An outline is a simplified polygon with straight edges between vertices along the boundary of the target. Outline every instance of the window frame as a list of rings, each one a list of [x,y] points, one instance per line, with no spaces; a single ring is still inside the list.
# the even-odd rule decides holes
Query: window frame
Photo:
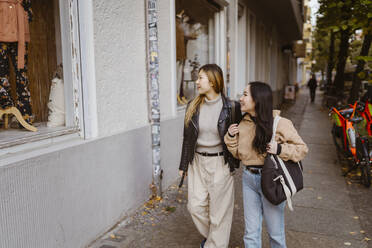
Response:
[[[69,0],[55,0],[59,5],[60,27],[61,31],[60,35],[61,39],[64,86],[65,108],[65,126],[56,130],[52,130],[41,133],[37,133],[21,138],[7,138],[0,142],[0,150],[3,149],[9,153],[16,151],[21,151],[23,147],[32,148],[37,147],[46,143],[53,143],[52,140],[59,140],[58,136],[64,136],[72,138],[78,137],[82,139],[89,138],[97,136],[97,125],[95,97],[95,91],[90,90],[95,88],[95,82],[94,73],[90,72],[94,67],[94,56],[91,51],[93,40],[93,18],[81,25],[79,22],[79,15],[82,14],[80,18],[85,16],[92,17],[92,3],[87,3],[87,1]],[[88,106],[88,111],[93,113],[94,118],[91,117],[90,124],[85,127],[84,113],[83,109]],[[83,82],[82,78],[86,76],[90,81],[89,85],[85,82],[84,90],[87,90],[87,100],[83,102]],[[87,63],[84,69],[80,59],[88,57],[92,60],[92,63]],[[82,38],[88,43],[87,47],[81,50],[80,43]],[[88,31],[84,31],[84,37],[81,37],[80,32],[81,26],[88,27]],[[81,11],[79,10],[86,6],[88,9]],[[93,74],[93,76],[88,76],[89,74]],[[85,133],[88,129],[89,133]],[[51,141],[43,141],[48,139]],[[94,102],[92,103],[92,97]]]

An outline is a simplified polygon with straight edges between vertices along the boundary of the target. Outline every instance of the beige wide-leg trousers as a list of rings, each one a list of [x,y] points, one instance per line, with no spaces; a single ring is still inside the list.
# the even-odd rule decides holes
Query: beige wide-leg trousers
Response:
[[[188,170],[188,202],[187,207],[198,230],[207,239],[204,248],[228,248],[234,205],[234,181],[227,164],[224,164],[224,160],[223,156],[208,157],[195,153],[195,157]]]

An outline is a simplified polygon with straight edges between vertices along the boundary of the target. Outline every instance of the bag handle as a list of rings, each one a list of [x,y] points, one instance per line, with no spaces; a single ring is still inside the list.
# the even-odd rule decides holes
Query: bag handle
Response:
[[[235,115],[235,101],[231,101],[231,124],[235,123],[236,120]]]
[[[271,140],[272,141],[270,142],[275,141],[275,136],[277,128],[279,121],[281,118],[278,114],[277,116],[275,116],[273,123],[273,132]]]

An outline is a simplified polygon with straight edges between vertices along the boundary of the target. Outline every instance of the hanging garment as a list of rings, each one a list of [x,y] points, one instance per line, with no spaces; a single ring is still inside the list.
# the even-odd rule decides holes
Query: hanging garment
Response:
[[[184,30],[180,19],[176,18],[176,60],[178,61],[182,61],[186,59],[186,52],[185,39]]]
[[[23,117],[27,122],[31,124],[34,118],[32,113],[31,100],[31,95],[29,89],[29,81],[27,75],[27,43],[25,48],[26,52],[24,58],[25,64],[22,69],[18,69],[17,62],[17,53],[18,51],[17,46],[17,42],[0,42],[0,107],[5,108],[10,107],[15,105],[11,97],[11,92],[9,80],[10,68],[9,61],[9,57],[15,69],[16,77],[16,89],[17,99],[16,106],[21,113]]]
[[[24,67],[25,63],[24,59],[26,42],[30,42],[29,21],[31,19],[30,0],[0,0],[0,42],[18,42],[18,52],[16,53],[20,55],[17,67],[20,69]]]

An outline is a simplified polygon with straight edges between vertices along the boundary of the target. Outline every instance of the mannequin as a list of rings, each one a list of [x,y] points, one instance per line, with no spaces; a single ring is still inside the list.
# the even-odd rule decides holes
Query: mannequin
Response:
[[[50,92],[48,105],[49,113],[48,118],[47,127],[56,127],[63,126],[65,123],[65,111],[64,92],[63,73],[63,71],[62,64],[57,67],[57,68],[56,72],[52,81]]]
[[[28,44],[30,40],[29,23],[32,19],[31,0],[0,0],[0,12],[3,16],[0,20],[0,109],[3,113],[14,114],[21,125],[25,127],[24,122],[18,119],[20,115],[27,124],[32,124],[34,119],[31,104],[31,97],[29,89],[29,81],[27,75],[27,58]],[[9,79],[10,67],[9,58],[14,68],[16,75],[16,90],[17,100],[15,104],[11,96],[11,92]],[[18,115],[17,110],[21,113]]]

